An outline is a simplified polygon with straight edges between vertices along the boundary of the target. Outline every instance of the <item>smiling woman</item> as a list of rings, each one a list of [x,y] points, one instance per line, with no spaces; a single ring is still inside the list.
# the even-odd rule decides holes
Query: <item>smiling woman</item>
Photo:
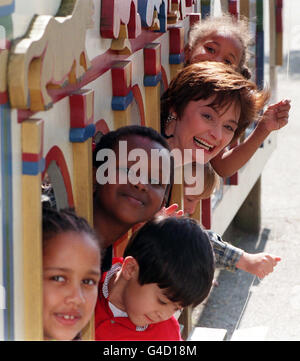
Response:
[[[224,149],[228,145],[236,141],[242,133],[256,118],[268,99],[268,91],[259,91],[254,83],[245,79],[242,75],[236,72],[230,67],[222,63],[212,62],[202,62],[187,66],[172,80],[169,87],[161,99],[161,124],[162,134],[167,138],[171,149],[178,148],[182,151],[186,149],[192,149],[194,162],[196,159],[196,149],[204,150],[204,163],[208,162]]]

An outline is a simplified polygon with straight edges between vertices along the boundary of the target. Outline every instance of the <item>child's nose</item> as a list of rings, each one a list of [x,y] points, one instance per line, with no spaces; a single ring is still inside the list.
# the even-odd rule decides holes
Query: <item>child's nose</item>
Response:
[[[138,183],[134,185],[134,187],[141,191],[147,191],[147,184],[146,184],[139,182]]]
[[[81,287],[80,286],[72,285],[74,286],[70,286],[66,297],[66,302],[69,303],[73,303],[77,305],[84,303],[85,299],[83,291]]]

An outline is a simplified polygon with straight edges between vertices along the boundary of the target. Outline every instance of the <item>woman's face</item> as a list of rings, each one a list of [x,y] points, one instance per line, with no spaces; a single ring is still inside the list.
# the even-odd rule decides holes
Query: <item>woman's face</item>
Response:
[[[196,155],[196,151],[200,150],[199,154],[203,154],[203,164],[207,163],[213,158],[230,143],[238,126],[238,122],[240,117],[240,105],[233,102],[230,106],[226,105],[217,109],[213,108],[211,105],[216,96],[212,96],[205,100],[201,99],[197,101],[190,101],[185,108],[181,117],[174,120],[167,126],[166,133],[174,135],[170,140],[170,145],[172,149],[180,149],[182,153],[186,149],[192,149],[192,161],[202,162]]]
[[[225,33],[216,33],[216,34],[205,37],[197,42],[195,46],[190,50],[189,57],[188,61],[190,64],[204,61],[211,61],[222,62],[233,67],[233,68],[237,69],[241,59],[242,54],[242,50],[241,43],[236,39],[229,35]]]

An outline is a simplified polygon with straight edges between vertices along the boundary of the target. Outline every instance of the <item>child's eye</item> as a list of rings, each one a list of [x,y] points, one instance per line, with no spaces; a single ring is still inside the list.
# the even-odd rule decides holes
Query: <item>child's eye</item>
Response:
[[[66,280],[65,277],[58,275],[54,276],[53,275],[50,279],[57,282],[64,282]]]
[[[162,300],[158,298],[158,302],[163,305],[167,305],[167,303]]]
[[[85,279],[82,281],[84,285],[93,286],[97,284],[97,282],[93,279]]]
[[[227,125],[223,126],[229,131],[232,132],[236,131],[235,130],[231,125]]]

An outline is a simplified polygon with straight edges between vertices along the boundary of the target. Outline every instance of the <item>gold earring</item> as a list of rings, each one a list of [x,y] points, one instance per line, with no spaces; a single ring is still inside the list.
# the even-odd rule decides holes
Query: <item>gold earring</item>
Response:
[[[171,113],[170,112],[166,120],[166,125],[170,123],[171,121],[176,120],[177,120],[177,116],[176,116]]]

